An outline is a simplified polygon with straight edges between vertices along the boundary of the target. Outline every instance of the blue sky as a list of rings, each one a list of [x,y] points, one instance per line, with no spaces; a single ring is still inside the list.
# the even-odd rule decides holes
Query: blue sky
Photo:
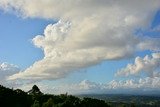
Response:
[[[32,18],[22,18],[10,13],[5,13],[1,10],[0,17],[0,22],[2,26],[0,26],[2,32],[0,32],[1,38],[0,47],[1,45],[0,52],[0,56],[1,62],[8,62],[17,65],[22,69],[25,69],[34,63],[34,62],[39,60],[43,58],[43,52],[32,44],[31,39],[35,37],[35,35],[40,34],[42,34],[44,29],[48,24],[55,23],[54,20],[47,20],[36,18],[30,19]],[[131,59],[124,59],[126,60],[116,61],[105,61],[95,66],[83,69],[82,74],[76,73],[73,74],[68,81],[74,81],[78,79],[74,78],[75,76],[79,78],[78,81],[85,79],[87,79],[96,82],[101,82],[103,83],[108,82],[114,78],[114,73],[115,73],[117,69],[124,67]],[[79,77],[79,75],[83,75]]]
[[[45,27],[50,23],[54,23],[54,21],[40,19],[36,18],[34,19],[26,18],[24,19],[13,14],[6,13],[2,11],[0,11],[0,24],[1,22],[0,30],[1,28],[0,36],[1,34],[0,41],[1,39],[0,45],[1,47],[0,52],[1,50],[0,56],[1,62],[8,62],[13,63],[19,65],[22,69],[26,68],[35,62],[43,57],[43,54],[40,49],[35,48],[32,44],[31,40],[34,36],[38,34],[42,34]],[[7,42],[7,46],[6,44]]]
[[[160,81],[159,75],[160,63],[159,55],[160,47],[160,12],[157,3],[159,0],[155,1],[154,6],[147,7],[150,3],[146,3],[146,6],[143,6],[143,1],[134,1],[133,6],[129,10],[130,3],[116,2],[118,3],[111,2],[113,8],[106,4],[104,5],[96,1],[86,4],[87,7],[81,7],[86,11],[81,13],[81,8],[67,4],[66,9],[61,9],[64,5],[63,3],[55,6],[58,0],[50,1],[53,6],[41,1],[39,6],[43,6],[43,10],[33,2],[26,2],[26,5],[20,3],[16,6],[18,4],[8,1],[4,2],[0,2],[0,57],[1,71],[9,72],[14,71],[11,75],[3,76],[10,79],[8,80],[2,79],[1,83],[5,81],[4,85],[12,87],[19,88],[26,90],[34,84],[37,84],[41,87],[48,87],[43,90],[53,94],[56,90],[51,89],[65,88],[67,90],[60,90],[59,93],[67,91],[71,93],[91,93],[96,92],[100,93],[109,91],[111,89],[118,89],[123,87],[124,89],[132,89],[132,86],[139,87],[136,91],[143,91],[146,87],[142,86],[146,84],[150,85],[147,80],[149,79],[153,81]],[[134,7],[134,5],[141,10],[137,11]],[[15,85],[8,85],[12,81]],[[160,89],[160,87],[155,87],[156,91]],[[83,6],[83,1],[78,4]],[[144,57],[149,54],[149,59]],[[14,65],[18,66],[18,70],[16,69]],[[9,4],[7,8],[5,2]],[[147,64],[152,65],[147,68]],[[149,87],[149,89],[154,89],[154,87]],[[95,9],[96,5],[99,10]],[[144,81],[143,85],[140,80]],[[126,66],[130,63],[130,67]],[[10,70],[6,70],[7,66]],[[120,10],[115,10],[120,7]],[[91,5],[93,3],[95,7]],[[74,7],[75,11],[72,11]],[[152,61],[155,61],[154,65]],[[82,87],[79,90],[78,87]],[[73,0],[70,1],[74,3]],[[138,3],[141,5],[136,5]],[[6,63],[6,68],[4,66]]]

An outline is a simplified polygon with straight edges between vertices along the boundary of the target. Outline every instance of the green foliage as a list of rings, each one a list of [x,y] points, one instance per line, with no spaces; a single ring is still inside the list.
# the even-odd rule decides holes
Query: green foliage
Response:
[[[121,104],[120,107],[126,107],[126,105],[125,104]]]
[[[136,107],[134,103],[133,104],[132,102],[131,107]]]
[[[26,95],[28,94],[23,91],[19,89],[17,90],[10,89],[2,86],[0,84],[0,105],[1,103],[0,107],[1,105],[5,105],[5,107],[30,107],[33,102],[30,96]]]
[[[30,107],[40,107],[39,101],[35,100],[33,105]]]
[[[82,101],[81,106],[84,107],[109,107],[109,105],[103,100],[94,99],[90,98],[84,98]]]
[[[107,103],[103,100],[101,100],[85,97],[86,98],[81,98],[70,95],[66,94],[56,95],[50,95],[41,93],[40,89],[35,85],[33,87],[29,92],[31,92],[32,93],[25,92],[19,89],[14,90],[12,89],[7,88],[0,85],[0,107],[135,107],[138,105],[134,102],[130,103],[119,102],[121,101],[115,102],[117,101],[113,102]],[[154,107],[154,104],[153,106],[150,105],[154,102],[150,103],[149,102],[150,106],[147,107]],[[146,105],[141,105],[141,107],[146,107]],[[156,105],[157,107],[160,105]]]
[[[53,99],[51,98],[49,98],[47,102],[43,103],[42,107],[53,107],[54,103],[53,104]]]

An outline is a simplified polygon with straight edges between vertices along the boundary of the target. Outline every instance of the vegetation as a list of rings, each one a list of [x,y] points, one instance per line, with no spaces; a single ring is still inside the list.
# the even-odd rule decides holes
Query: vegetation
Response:
[[[158,93],[156,94],[158,95],[131,95],[127,94],[129,95],[125,94],[88,94],[80,95],[77,97],[84,98],[82,97],[87,97],[96,99],[100,99],[105,101],[112,107],[160,107],[160,97]]]
[[[25,92],[19,89],[15,90],[3,87],[4,86],[0,86],[0,107],[30,107],[31,104],[33,104],[32,96],[29,95]]]
[[[134,107],[138,106],[136,103],[136,105],[133,103],[115,102],[115,101],[113,102],[102,99],[104,100],[102,100],[94,98],[84,97],[78,97],[70,95],[65,94],[57,95],[43,94],[40,90],[35,84],[32,88],[32,89],[27,92],[25,92],[19,89],[13,90],[0,85],[0,107]],[[146,107],[150,107],[148,106],[143,106]],[[142,104],[141,107],[143,107]]]
[[[43,94],[40,90],[35,84],[32,89],[27,92],[25,92],[19,89],[16,90],[10,89],[0,85],[0,107],[109,107],[109,106],[105,101],[96,99],[89,98],[85,98],[81,99],[77,97],[70,95],[65,94],[57,95],[51,95]]]

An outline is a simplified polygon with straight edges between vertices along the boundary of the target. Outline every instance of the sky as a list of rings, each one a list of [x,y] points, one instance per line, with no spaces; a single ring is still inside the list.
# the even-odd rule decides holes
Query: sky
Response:
[[[0,3],[0,78],[0,84],[12,88],[18,88],[27,91],[35,84],[45,93],[59,94],[68,92],[70,94],[85,94],[94,93],[105,94],[109,93],[118,94],[156,94],[160,92],[160,0],[149,1],[145,0],[133,0],[135,1],[127,0],[67,0],[31,0],[33,1],[25,0],[1,0]]]

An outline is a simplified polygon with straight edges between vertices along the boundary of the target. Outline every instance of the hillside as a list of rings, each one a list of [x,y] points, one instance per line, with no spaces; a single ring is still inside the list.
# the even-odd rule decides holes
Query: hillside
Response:
[[[32,89],[30,91],[26,92],[23,91],[19,89],[15,90],[7,88],[3,86],[0,86],[0,107],[109,107],[109,105],[103,100],[94,99],[90,98],[83,98],[81,99],[77,97],[70,95],[65,94],[57,95],[49,95],[41,93],[40,89],[35,85],[34,85]]]
[[[115,95],[95,94],[81,95],[75,96],[66,94],[56,95],[47,94],[43,94],[40,90],[35,84],[32,88],[32,89],[27,92],[25,92],[19,89],[14,90],[12,89],[7,88],[1,85],[0,86],[0,107],[159,107],[160,105],[160,97],[158,96],[148,96],[128,95]]]

